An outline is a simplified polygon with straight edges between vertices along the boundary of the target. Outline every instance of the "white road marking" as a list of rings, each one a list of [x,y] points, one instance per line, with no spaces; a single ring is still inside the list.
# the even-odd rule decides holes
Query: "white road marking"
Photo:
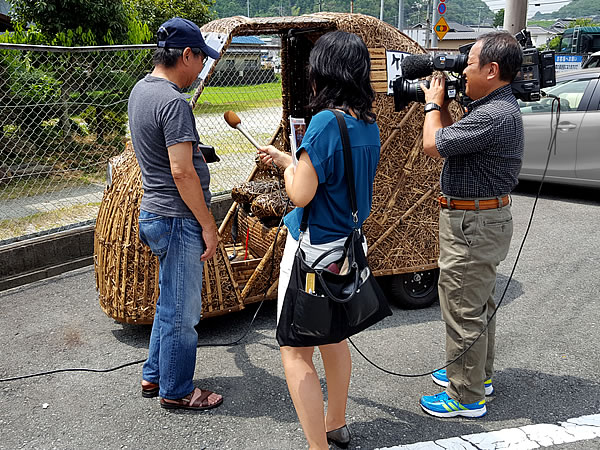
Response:
[[[557,424],[545,424],[529,425],[517,428],[512,428],[489,432],[437,440],[390,447],[381,450],[492,450],[508,448],[522,450],[534,449],[573,442],[600,438],[600,414],[577,417]]]

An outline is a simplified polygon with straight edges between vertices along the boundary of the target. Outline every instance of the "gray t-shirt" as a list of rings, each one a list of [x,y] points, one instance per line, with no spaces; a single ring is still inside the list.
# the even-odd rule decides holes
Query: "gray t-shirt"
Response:
[[[198,149],[199,138],[191,108],[184,95],[175,84],[165,79],[148,75],[135,85],[130,94],[128,106],[129,123],[134,150],[141,170],[144,193],[142,198],[141,209],[157,214],[170,217],[195,217],[181,198],[171,173],[168,151],[168,147],[182,142],[192,142],[194,167],[200,179],[206,203],[210,207],[211,194],[209,190],[210,174],[202,153]]]

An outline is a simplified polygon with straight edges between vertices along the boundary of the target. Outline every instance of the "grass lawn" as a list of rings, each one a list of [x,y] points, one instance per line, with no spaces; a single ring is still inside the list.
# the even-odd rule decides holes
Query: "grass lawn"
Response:
[[[200,96],[196,107],[194,111],[195,114],[216,113],[222,112],[228,109],[234,109],[237,111],[281,105],[281,83],[276,82],[257,85],[235,86],[213,87],[209,86],[205,88]]]
[[[548,28],[552,25],[553,25],[555,21],[551,20],[529,20],[526,25],[533,26],[538,26],[546,28]]]

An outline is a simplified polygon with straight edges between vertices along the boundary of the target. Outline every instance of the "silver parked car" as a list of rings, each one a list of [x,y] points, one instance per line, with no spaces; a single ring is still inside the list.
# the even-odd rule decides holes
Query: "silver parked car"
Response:
[[[582,65],[581,69],[587,68],[591,68],[600,67],[600,51],[598,51],[591,54]]]
[[[543,90],[561,98],[561,112],[557,135],[556,151],[552,151],[545,181],[575,185],[600,187],[600,67],[557,74],[555,86]],[[522,168],[519,178],[525,180],[540,180],[543,172],[548,154],[548,144],[551,137],[551,110],[552,98],[544,98],[537,102],[519,102],[521,109],[525,133],[525,148]]]

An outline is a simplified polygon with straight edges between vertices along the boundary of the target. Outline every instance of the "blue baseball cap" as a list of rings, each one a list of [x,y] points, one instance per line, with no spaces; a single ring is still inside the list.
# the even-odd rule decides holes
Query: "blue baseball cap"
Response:
[[[198,48],[207,56],[215,60],[219,58],[220,53],[207,45],[203,37],[200,29],[196,24],[189,20],[177,17],[167,20],[160,26],[157,35],[158,40],[157,45],[164,48]]]

